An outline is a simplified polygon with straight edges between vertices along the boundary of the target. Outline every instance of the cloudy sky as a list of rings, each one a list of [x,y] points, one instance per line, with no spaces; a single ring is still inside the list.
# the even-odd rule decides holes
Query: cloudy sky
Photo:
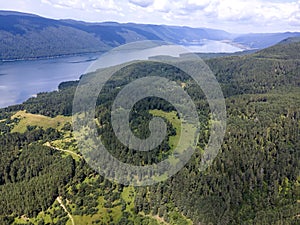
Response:
[[[110,21],[160,24],[190,26],[193,27],[205,27],[222,29],[227,31],[236,33],[261,32],[300,31],[300,0],[13,0],[15,1],[0,0],[0,9],[5,10],[15,10],[25,12],[34,13],[43,16],[58,19],[63,19],[67,18],[95,22]]]

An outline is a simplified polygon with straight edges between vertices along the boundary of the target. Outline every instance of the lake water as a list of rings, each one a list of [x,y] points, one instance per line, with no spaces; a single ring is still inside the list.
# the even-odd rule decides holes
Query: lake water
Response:
[[[62,81],[76,80],[83,74],[91,63],[94,56],[87,56],[81,56],[61,58],[43,60],[25,61],[3,62],[0,63],[0,107],[21,103],[30,97],[34,96],[36,93],[55,90]]]
[[[90,54],[86,55],[51,59],[40,60],[24,61],[0,62],[0,107],[5,107],[7,106],[21,103],[40,92],[44,92],[56,90],[59,84],[64,81],[76,80],[90,68],[93,63],[100,55]],[[211,41],[201,46],[193,46],[187,47],[188,50],[198,52],[233,52],[242,50],[238,48],[225,43]],[[98,62],[93,64],[98,68],[100,67],[117,64],[127,61],[137,59],[142,59],[144,49],[137,56],[136,52],[130,55],[130,52],[122,53],[114,53],[113,61],[111,56]],[[166,51],[165,47],[152,49],[153,56]],[[175,52],[169,55],[175,56],[183,52]]]

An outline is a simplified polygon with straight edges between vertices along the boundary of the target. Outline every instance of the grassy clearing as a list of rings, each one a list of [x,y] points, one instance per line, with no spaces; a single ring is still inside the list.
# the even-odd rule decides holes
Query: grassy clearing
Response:
[[[61,130],[63,127],[67,122],[71,122],[72,118],[71,117],[59,116],[53,118],[41,115],[34,114],[28,113],[25,111],[18,111],[18,112],[14,114],[11,118],[12,119],[18,118],[20,121],[16,124],[15,125],[12,131],[12,132],[16,132],[23,133],[27,130],[27,126],[33,126],[42,127],[43,129],[52,128],[56,129]]]
[[[97,215],[92,216],[86,215],[78,216],[80,215],[74,215],[73,218],[76,225],[86,225],[93,224],[93,222],[98,220],[101,221],[102,221],[102,218]]]
[[[176,135],[174,136],[170,136],[169,139],[169,144],[172,149],[176,148],[177,144],[178,144],[181,133],[181,122],[180,118],[178,118],[175,111],[170,112],[166,112],[161,110],[149,110],[149,113],[153,115],[154,116],[161,117],[167,119],[172,125],[176,131]]]
[[[172,150],[176,149],[176,153],[181,153],[187,149],[188,147],[193,146],[193,145],[194,144],[189,141],[185,141],[185,140],[189,140],[194,136],[196,132],[196,128],[191,124],[189,124],[184,121],[181,124],[181,119],[177,117],[176,112],[174,111],[170,112],[166,112],[161,110],[151,110],[148,112],[154,116],[158,116],[167,119],[172,125],[176,131],[176,135],[174,136],[170,136],[169,139],[169,144]]]
[[[51,143],[46,143],[46,145],[56,148],[58,150],[60,150],[67,155],[71,155],[76,161],[79,161],[81,157],[78,156],[79,153],[80,155],[78,148],[78,144],[76,140],[70,131],[64,131],[63,133],[63,137],[60,139],[49,142]]]
[[[52,205],[45,211],[41,211],[36,217],[32,218],[27,218],[24,216],[15,218],[13,224],[26,224],[28,225],[29,223],[33,224],[37,224],[41,221],[44,221],[44,224],[55,224],[58,222],[59,218],[52,219],[52,218],[55,213],[55,211],[61,210],[60,207],[60,205],[56,202],[58,201],[54,201]],[[71,220],[70,223],[69,224],[69,220],[66,225],[71,225]]]
[[[90,186],[101,185],[92,192],[96,194],[93,197],[97,198],[97,203],[98,203],[97,207],[98,211],[92,215],[76,215],[75,211],[76,207],[75,203],[70,202],[68,205],[71,208],[70,212],[73,218],[76,225],[89,225],[102,223],[103,224],[108,224],[112,223],[117,224],[121,217],[123,212],[126,211],[131,214],[131,211],[134,207],[134,202],[135,192],[134,187],[124,187],[122,192],[120,194],[121,198],[115,200],[112,204],[110,208],[106,207],[107,200],[105,199],[105,195],[109,195],[118,191],[116,190],[113,191],[108,189],[105,190],[106,193],[103,193],[103,187],[101,187],[104,183],[98,183],[98,175],[94,176],[86,177],[82,183],[78,184],[77,188],[80,189],[80,185],[92,185]],[[122,209],[122,205],[120,203],[122,198],[126,203],[126,210]],[[100,195],[95,193],[102,193]]]
[[[156,221],[157,224],[162,225],[178,225],[176,224],[185,225],[191,225],[193,224],[192,220],[191,220],[187,218],[183,215],[177,211],[173,211],[169,212],[169,222],[165,221],[165,219],[164,218],[159,216],[160,215],[146,215],[143,213],[139,213],[141,216],[150,218]]]
[[[144,214],[141,216],[148,217],[155,220],[157,223],[157,224],[162,225],[171,225],[168,223],[162,218],[157,215],[144,215]]]
[[[134,209],[134,203],[135,195],[135,191],[133,186],[129,186],[127,187],[123,187],[123,192],[121,193],[121,197],[126,203],[126,210],[129,212]]]
[[[87,225],[98,224],[101,220],[102,223],[109,224],[111,221],[112,223],[111,218],[112,218],[114,222],[117,222],[120,218],[122,214],[122,210],[120,205],[113,207],[109,209],[105,208],[104,205],[105,199],[104,201],[104,196],[100,196],[98,200],[99,204],[97,208],[98,208],[98,212],[96,214],[92,215],[73,215],[73,218],[76,225]]]

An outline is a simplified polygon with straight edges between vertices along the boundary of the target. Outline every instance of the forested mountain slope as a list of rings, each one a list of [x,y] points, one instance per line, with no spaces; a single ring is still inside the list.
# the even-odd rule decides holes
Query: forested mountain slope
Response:
[[[117,139],[110,124],[110,106],[116,95],[125,84],[137,78],[147,76],[150,71],[180,83],[185,83],[185,89],[192,97],[199,111],[202,128],[198,148],[188,164],[174,176],[165,181],[149,187],[132,187],[112,183],[92,170],[81,157],[61,150],[72,151],[80,155],[76,142],[73,137],[70,116],[72,112],[72,100],[78,82],[69,82],[61,84],[58,91],[49,93],[41,93],[35,98],[31,98],[23,104],[2,109],[0,116],[0,154],[0,201],[2,205],[0,212],[0,224],[63,224],[71,222],[68,216],[56,199],[60,195],[76,224],[269,224],[299,224],[300,216],[300,100],[299,41],[287,41],[249,56],[234,56],[212,59],[206,61],[216,75],[226,97],[227,115],[227,130],[221,150],[211,166],[204,171],[199,168],[202,151],[209,136],[210,119],[207,104],[202,92],[196,89],[193,82],[181,71],[171,66],[147,62],[140,62],[125,68],[113,76],[99,96],[96,113],[99,134],[107,145],[111,154],[122,161],[139,165],[155,163],[168,156],[172,150],[172,144],[178,132],[174,108],[161,99],[151,98],[136,104],[130,123],[137,135],[144,137],[148,135],[147,122],[154,115],[159,115],[168,120],[168,137],[164,140],[162,145],[149,154],[136,152],[124,147]]]
[[[288,37],[300,36],[300,33],[290,33],[258,34],[233,34],[220,30],[204,28],[195,28],[176,26],[137,24],[132,23],[122,24],[113,22],[93,23],[89,23],[71,20],[56,20],[45,18],[35,15],[17,12],[4,11],[0,11],[0,60],[28,59],[32,58],[49,57],[92,52],[106,51],[114,47],[131,42],[145,40],[160,40],[182,45],[201,45],[208,41],[224,41],[233,45],[238,45],[245,49],[261,49],[275,44]]]

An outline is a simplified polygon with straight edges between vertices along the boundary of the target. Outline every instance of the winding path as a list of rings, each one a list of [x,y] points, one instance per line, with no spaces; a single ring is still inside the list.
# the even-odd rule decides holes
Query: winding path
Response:
[[[70,154],[74,155],[80,158],[84,158],[82,156],[72,151],[68,150],[61,149],[53,146],[48,142],[47,141],[44,145],[58,151],[66,152]]]
[[[63,203],[62,201],[62,197],[60,196],[56,198],[56,199],[60,205],[68,215],[68,216],[70,219],[72,223],[72,225],[75,225],[74,219],[73,218],[69,211],[68,211],[66,207]]]

